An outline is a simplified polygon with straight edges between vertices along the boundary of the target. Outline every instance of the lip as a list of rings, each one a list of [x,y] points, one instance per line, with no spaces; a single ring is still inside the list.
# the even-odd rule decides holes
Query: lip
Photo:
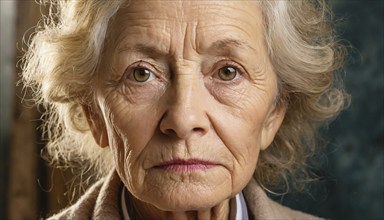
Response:
[[[210,161],[198,159],[186,159],[188,160],[182,159],[177,159],[169,161],[168,161],[161,163],[158,165],[154,166],[154,168],[159,169],[170,171],[178,171],[182,172],[189,171],[200,171],[210,169],[218,165],[219,164]]]

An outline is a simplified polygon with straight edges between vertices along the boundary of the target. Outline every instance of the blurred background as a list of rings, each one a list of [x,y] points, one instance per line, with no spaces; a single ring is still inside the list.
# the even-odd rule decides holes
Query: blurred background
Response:
[[[337,18],[341,19],[337,29],[340,37],[353,46],[345,70],[344,82],[347,90],[352,96],[352,103],[349,109],[343,112],[339,118],[322,131],[328,140],[328,144],[325,157],[321,157],[320,167],[314,171],[322,177],[314,184],[309,193],[295,193],[276,198],[289,206],[330,219],[384,219],[384,118],[384,112],[383,33],[384,26],[383,22],[384,0],[337,0],[330,2]],[[56,212],[66,205],[71,195],[66,191],[71,184],[71,172],[52,169],[40,158],[40,152],[44,145],[38,128],[41,124],[39,110],[28,100],[29,96],[23,91],[21,86],[16,86],[19,70],[16,64],[23,48],[23,35],[27,39],[37,21],[41,19],[41,13],[48,9],[39,6],[32,0],[0,0],[1,11],[0,46],[1,55],[0,62],[0,130],[0,219],[36,219],[45,216],[49,213]]]

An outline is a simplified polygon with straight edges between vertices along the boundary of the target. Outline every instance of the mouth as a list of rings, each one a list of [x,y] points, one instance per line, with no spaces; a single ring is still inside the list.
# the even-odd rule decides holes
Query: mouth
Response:
[[[179,171],[183,172],[188,171],[200,171],[210,169],[219,165],[210,161],[209,161],[197,159],[190,159],[186,160],[182,159],[175,159],[177,160],[173,160],[165,162],[155,166],[154,168],[159,169],[170,171]]]

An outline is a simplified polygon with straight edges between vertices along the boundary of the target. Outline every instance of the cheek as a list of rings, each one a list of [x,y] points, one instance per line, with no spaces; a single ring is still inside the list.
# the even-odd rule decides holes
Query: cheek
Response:
[[[216,121],[215,125],[216,131],[218,135],[233,156],[235,163],[241,166],[245,166],[252,161],[257,159],[258,154],[260,147],[260,133],[261,128],[260,123],[256,120],[241,118],[237,116],[228,113],[226,114],[221,114],[225,117],[215,117],[214,121]]]
[[[109,95],[107,100],[113,100],[106,102],[107,109],[106,118],[108,130],[108,135],[111,149],[113,153],[117,171],[128,188],[132,188],[130,186],[140,187],[144,179],[143,160],[142,161],[143,155],[142,154],[145,150],[147,144],[156,131],[157,120],[156,119],[157,112],[154,111],[155,108],[145,105],[133,105],[118,93]]]
[[[259,155],[261,144],[261,137],[263,128],[271,102],[272,96],[267,94],[262,90],[255,87],[250,87],[246,88],[243,88],[242,93],[235,98],[237,101],[221,103],[216,105],[215,111],[210,114],[215,131],[226,147],[233,159],[231,171],[233,185],[236,187],[245,186],[254,173]],[[228,100],[234,100],[233,95],[222,98]]]
[[[237,187],[242,186],[234,190],[241,190],[249,181],[252,177],[254,173],[257,168],[257,163],[260,152],[261,146],[261,141],[260,128],[256,128],[255,132],[242,132],[236,137],[239,142],[229,146],[231,147],[234,146],[231,150],[236,160],[234,164],[233,175],[233,185]]]
[[[105,100],[108,111],[108,115],[105,115],[106,119],[109,123],[110,130],[113,130],[117,134],[112,137],[124,140],[125,147],[135,151],[141,151],[155,131],[157,123],[156,115],[157,115],[156,109],[157,109],[158,98],[154,97],[156,93],[152,91],[149,91],[141,93],[129,94],[130,92],[125,93],[120,90],[116,90],[109,93]],[[139,98],[149,98],[151,101],[141,99]]]
[[[258,130],[260,130],[260,126],[250,126],[248,121],[231,114],[227,113],[225,114],[221,113],[219,114],[214,114],[217,116],[212,116],[216,132],[226,148],[227,155],[230,155],[231,160],[229,169],[232,183],[232,192],[236,193],[242,190],[250,180],[256,168],[256,165],[260,149],[260,136]],[[218,117],[217,115],[222,115]]]
[[[228,143],[228,146],[235,146],[230,150],[237,154],[246,154],[251,151],[260,147],[260,139],[263,126],[266,119],[269,107],[271,104],[270,95],[259,89],[250,86],[246,86],[236,91],[232,90],[232,94],[228,91],[221,93],[221,100],[225,100],[225,102],[218,103],[214,106],[212,105],[213,112],[209,115],[213,120],[216,132],[224,142]],[[236,95],[233,94],[235,91]]]

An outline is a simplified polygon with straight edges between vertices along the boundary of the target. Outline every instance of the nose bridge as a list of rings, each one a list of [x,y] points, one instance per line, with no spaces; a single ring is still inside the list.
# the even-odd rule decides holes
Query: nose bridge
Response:
[[[174,96],[175,100],[173,100],[175,105],[174,107],[184,109],[184,108],[188,109],[193,107],[197,107],[195,102],[197,101],[196,98],[199,94],[202,91],[199,91],[199,77],[194,74],[186,72],[189,70],[180,70],[178,71],[179,73],[175,76],[174,85],[174,92],[175,92]]]
[[[160,124],[160,129],[164,134],[176,136],[179,138],[186,138],[195,133],[203,134],[207,132],[209,128],[209,123],[206,114],[206,106],[204,105],[203,94],[202,79],[192,68],[175,68],[172,84],[171,96],[169,97],[167,109]]]

